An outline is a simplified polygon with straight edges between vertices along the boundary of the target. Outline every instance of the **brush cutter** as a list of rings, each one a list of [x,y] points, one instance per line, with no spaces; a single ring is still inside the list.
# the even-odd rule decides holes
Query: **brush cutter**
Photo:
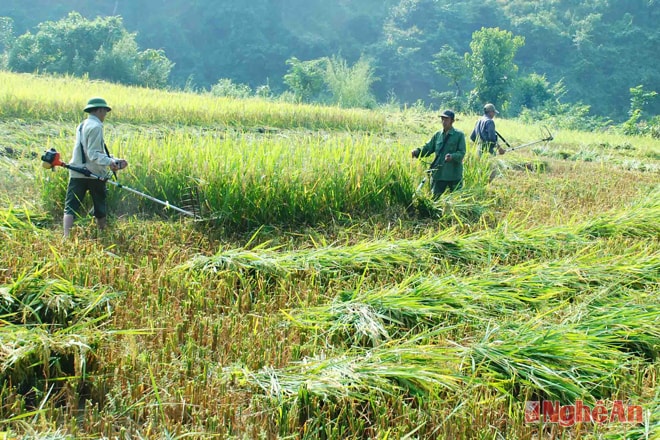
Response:
[[[60,153],[53,148],[49,150],[45,151],[41,158],[43,167],[52,170],[58,166],[78,172],[88,177],[92,177],[101,181],[107,182],[128,191],[177,211],[185,215],[197,218],[198,214],[175,206],[166,201],[163,201],[129,187],[123,185],[119,183],[97,175],[91,172],[87,169],[69,165],[69,164],[62,162],[60,158]]]
[[[511,145],[501,136],[499,132],[496,131],[497,136],[506,144],[508,148],[504,151],[507,152],[514,151],[520,149],[533,145],[544,142],[549,142],[555,139],[547,127],[543,127],[544,134],[545,136],[541,139],[526,143],[515,147],[511,147]]]
[[[511,145],[509,144],[507,140],[503,138],[503,137],[500,133],[496,131],[496,135],[505,143],[509,150],[512,149]]]
[[[432,175],[433,169],[427,169],[429,170],[425,170],[425,175],[423,179],[420,182],[413,194],[413,199],[415,199],[420,193],[420,192],[428,179]]]
[[[434,171],[435,171],[439,168],[435,165],[436,160],[434,160],[433,163],[430,163],[422,161],[421,162],[426,165],[431,166],[423,172],[425,173],[424,177],[418,185],[414,193],[413,194],[413,198],[417,196],[418,196],[424,185],[431,177]],[[440,166],[442,166],[441,163]]]

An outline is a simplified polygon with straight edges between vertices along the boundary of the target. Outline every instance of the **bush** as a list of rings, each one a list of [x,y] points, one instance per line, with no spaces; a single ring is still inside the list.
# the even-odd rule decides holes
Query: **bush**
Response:
[[[369,60],[361,58],[351,67],[345,60],[337,56],[330,58],[323,58],[307,61],[301,61],[294,57],[287,60],[287,64],[291,66],[290,70],[284,77],[284,81],[289,87],[295,98],[295,102],[315,102],[332,104],[347,108],[376,108],[377,102],[371,91],[371,85],[378,80],[374,75],[374,71]]]
[[[222,78],[212,87],[211,92],[212,95],[222,97],[227,97],[239,99],[247,98],[252,95],[252,90],[248,85],[244,84],[240,84],[234,83],[231,79],[227,78]]]
[[[550,97],[543,102],[540,106],[533,108],[522,107],[520,114],[521,121],[528,123],[540,122],[558,129],[582,130],[589,131],[603,129],[611,125],[611,121],[597,116],[590,115],[590,106],[582,103],[562,103],[561,99],[566,93],[565,87],[561,81],[546,90]],[[528,83],[528,85],[535,83],[538,85],[544,82],[539,78],[535,78]],[[537,98],[539,90],[537,89]]]
[[[376,100],[370,90],[373,83],[378,80],[374,76],[374,71],[370,63],[367,59],[361,58],[350,68],[346,61],[338,57],[332,57],[329,61],[324,75],[324,79],[332,95],[331,102],[342,107],[349,107],[374,108],[376,105]]]
[[[265,99],[270,99],[273,97],[273,93],[269,85],[265,83],[265,85],[258,86],[255,91],[255,95],[258,97]]]
[[[29,73],[37,71],[47,73],[68,74],[134,85],[153,87],[162,87],[166,85],[173,65],[165,56],[163,51],[149,49],[140,53],[134,35],[124,29],[121,17],[98,18],[92,21],[85,19],[79,13],[73,12],[59,22],[46,22],[39,24],[37,34],[26,33],[12,42],[7,54],[7,67],[15,71]]]
[[[326,63],[329,61],[326,57],[308,61],[301,61],[294,57],[286,60],[286,64],[290,66],[288,73],[283,78],[284,82],[293,94],[296,102],[302,102],[323,101],[325,89],[324,74]]]

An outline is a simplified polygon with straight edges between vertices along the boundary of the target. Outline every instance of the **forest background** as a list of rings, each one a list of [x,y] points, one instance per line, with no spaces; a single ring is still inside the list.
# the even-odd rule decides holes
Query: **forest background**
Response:
[[[485,101],[494,101],[506,116],[528,116],[537,120],[554,117],[585,129],[628,122],[629,134],[653,134],[660,105],[655,89],[660,82],[658,62],[660,8],[656,0],[591,0],[587,1],[465,0],[451,2],[430,0],[255,0],[247,3],[237,0],[196,1],[118,0],[105,2],[36,0],[31,2],[7,0],[0,5],[0,46],[3,68],[20,72],[63,73],[124,83],[229,95],[250,94],[304,101],[368,107],[385,104],[418,105],[433,108],[448,106],[460,111],[478,111]],[[335,80],[344,71],[358,76],[369,92],[351,100],[346,89],[333,89],[327,73],[332,69]],[[103,33],[96,42],[92,37],[95,30]],[[97,46],[85,48],[82,39]],[[131,74],[124,72],[130,64]]]

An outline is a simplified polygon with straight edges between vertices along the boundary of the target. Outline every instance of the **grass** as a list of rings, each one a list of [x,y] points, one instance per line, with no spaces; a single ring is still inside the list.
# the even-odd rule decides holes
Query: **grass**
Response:
[[[201,95],[144,90],[72,79],[0,73],[0,80],[11,90],[0,97],[0,141],[11,153],[0,151],[0,351],[2,370],[0,429],[12,438],[445,438],[652,438],[658,435],[657,378],[660,344],[658,315],[658,140],[601,133],[557,132],[552,143],[493,158],[478,158],[469,144],[465,190],[431,202],[426,191],[415,194],[425,166],[410,160],[410,149],[425,143],[440,125],[436,114],[409,109],[398,112],[345,110],[257,101],[228,101]],[[202,189],[205,214],[214,219],[197,223],[112,188],[110,228],[100,234],[88,218],[78,222],[69,241],[61,240],[60,216],[66,173],[43,171],[37,158],[44,148],[55,147],[68,158],[82,103],[95,94],[105,96],[114,107],[105,129],[111,150],[131,163],[120,182],[176,204],[191,183]],[[622,399],[644,405],[645,426],[585,424],[568,428],[524,424],[525,400],[561,400],[562,404]],[[498,129],[513,146],[535,139],[540,129],[498,118]],[[458,128],[469,133],[474,118],[459,114]]]

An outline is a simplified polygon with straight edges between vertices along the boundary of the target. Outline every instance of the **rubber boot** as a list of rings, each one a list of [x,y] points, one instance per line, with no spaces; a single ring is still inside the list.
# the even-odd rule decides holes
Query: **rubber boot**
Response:
[[[106,228],[107,224],[107,219],[105,218],[96,218],[97,226],[99,231],[102,231]]]
[[[68,238],[72,229],[74,221],[74,216],[69,214],[65,214],[63,217],[64,238]]]

